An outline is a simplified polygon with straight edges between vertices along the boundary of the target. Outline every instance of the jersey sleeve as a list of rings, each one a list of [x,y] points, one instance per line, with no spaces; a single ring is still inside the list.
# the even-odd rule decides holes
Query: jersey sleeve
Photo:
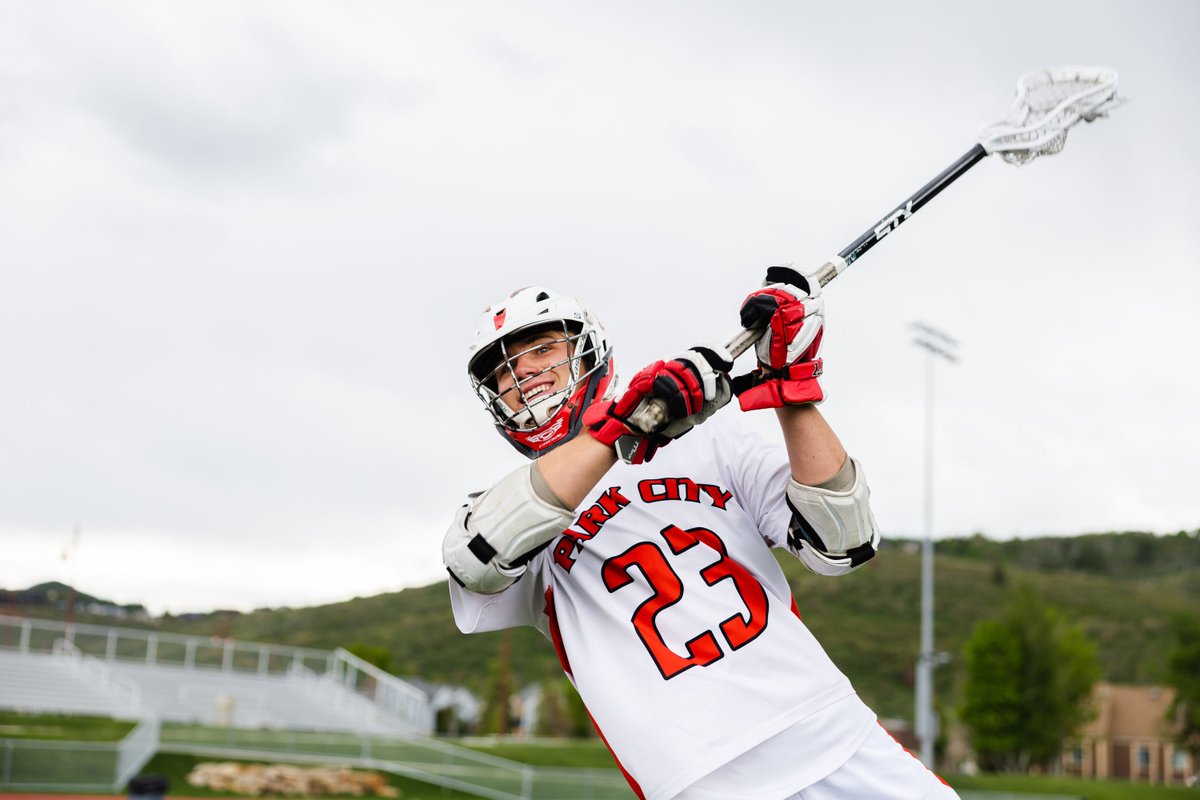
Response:
[[[772,547],[786,547],[791,514],[786,499],[786,487],[791,475],[786,450],[782,442],[768,440],[749,428],[739,425],[730,425],[719,430],[719,445],[735,496],[744,509],[754,520],[761,535]]]
[[[532,624],[548,636],[548,628],[544,611],[545,605],[543,583],[544,558],[540,555],[530,563],[529,568],[513,585],[496,594],[482,594],[470,591],[453,580],[449,581],[451,606],[455,622],[460,631],[467,634],[494,631]]]

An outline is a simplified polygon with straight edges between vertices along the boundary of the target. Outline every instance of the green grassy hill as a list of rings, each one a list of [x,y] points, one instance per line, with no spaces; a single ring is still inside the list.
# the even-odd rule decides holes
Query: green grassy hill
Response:
[[[1161,682],[1171,642],[1169,624],[1172,614],[1195,613],[1200,604],[1199,567],[1149,580],[1132,570],[1124,577],[1060,570],[1052,572],[1014,566],[1003,561],[939,553],[936,561],[935,646],[954,658],[937,672],[938,699],[954,702],[963,677],[960,653],[975,623],[999,615],[1013,586],[1030,585],[1071,620],[1078,623],[1096,643],[1103,677],[1111,682]],[[836,661],[881,715],[911,717],[913,664],[918,642],[920,557],[915,548],[891,548],[854,575],[831,581],[806,573],[795,565],[785,565],[804,619]]]
[[[955,656],[937,675],[939,700],[953,705],[962,677],[960,652],[975,623],[998,615],[1012,586],[1028,583],[1096,641],[1104,679],[1119,682],[1161,682],[1170,643],[1170,616],[1200,610],[1200,531],[1163,537],[1146,534],[1108,534],[997,542],[979,536],[939,541],[936,572],[936,647]],[[392,672],[486,689],[502,634],[461,635],[453,625],[445,583],[438,584],[312,608],[264,610],[246,614],[215,614],[197,619],[166,619],[156,622],[159,629],[207,635],[220,632],[244,639],[326,648],[364,644],[388,648]],[[913,664],[917,650],[919,609],[919,556],[915,542],[896,541],[855,574],[835,579],[816,577],[786,553],[780,557],[803,618],[866,699],[883,716],[911,717]],[[512,634],[512,665],[516,687],[560,674],[550,643],[530,628]]]

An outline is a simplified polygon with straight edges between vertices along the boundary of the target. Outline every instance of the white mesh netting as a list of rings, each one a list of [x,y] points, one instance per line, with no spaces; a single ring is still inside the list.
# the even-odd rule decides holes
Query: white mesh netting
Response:
[[[1009,163],[1021,165],[1039,156],[1057,153],[1063,148],[1069,128],[1081,120],[1092,121],[1120,103],[1116,95],[1117,73],[1112,69],[1091,67],[1060,67],[1027,73],[1018,80],[1016,101],[1005,118],[984,128],[980,136],[980,142],[988,152],[998,154]]]

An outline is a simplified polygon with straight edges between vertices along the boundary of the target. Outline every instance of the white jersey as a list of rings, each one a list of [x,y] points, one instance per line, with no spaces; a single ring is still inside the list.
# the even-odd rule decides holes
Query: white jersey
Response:
[[[784,498],[790,470],[782,444],[772,446],[724,416],[698,427],[641,465],[616,464],[577,510],[577,521],[543,551],[515,585],[497,595],[479,595],[450,582],[453,611],[460,630],[470,633],[532,623],[550,638],[600,731],[639,796],[653,800],[679,797],[782,798],[827,776],[848,759],[876,722],[803,622],[771,547],[785,547],[791,515]]]

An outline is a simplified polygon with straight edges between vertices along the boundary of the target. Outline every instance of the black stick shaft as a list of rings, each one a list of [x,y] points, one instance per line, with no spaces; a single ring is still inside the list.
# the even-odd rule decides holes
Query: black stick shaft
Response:
[[[840,252],[839,256],[845,261],[847,266],[851,264],[883,238],[974,165],[987,156],[987,152],[981,144],[976,144],[954,163],[922,187],[877,224],[863,233],[851,244]]]
[[[876,225],[862,234],[851,244],[839,253],[838,258],[822,265],[813,276],[823,287],[940,192],[988,154],[981,144],[976,144],[960,158],[921,188]],[[658,431],[667,421],[666,403],[658,398],[649,398],[636,408],[629,420],[643,431]],[[762,334],[763,330],[743,329],[728,342],[727,348],[734,358],[752,346]]]

